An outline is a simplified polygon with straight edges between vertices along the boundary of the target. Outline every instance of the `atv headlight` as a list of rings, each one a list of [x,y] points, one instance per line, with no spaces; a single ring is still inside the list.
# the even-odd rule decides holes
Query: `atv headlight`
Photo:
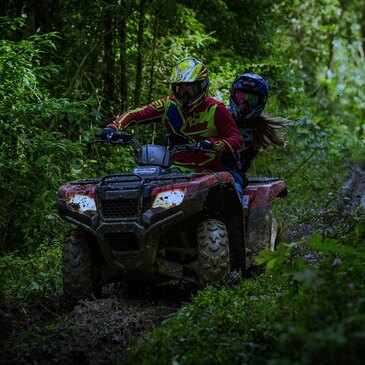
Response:
[[[94,199],[86,195],[76,194],[74,194],[69,197],[67,201],[67,204],[75,210],[83,214],[92,214],[96,212],[96,205]]]
[[[152,206],[152,208],[156,208],[161,207],[167,209],[181,204],[184,198],[185,194],[185,189],[173,189],[175,190],[170,190],[159,192],[155,197]]]

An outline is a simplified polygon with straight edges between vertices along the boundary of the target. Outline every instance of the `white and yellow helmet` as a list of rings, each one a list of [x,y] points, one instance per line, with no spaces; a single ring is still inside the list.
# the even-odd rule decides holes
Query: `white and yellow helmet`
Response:
[[[193,58],[185,58],[178,63],[174,68],[171,75],[170,82],[173,93],[178,103],[182,106],[185,111],[190,111],[202,102],[207,97],[209,86],[209,74],[207,69],[203,63]]]

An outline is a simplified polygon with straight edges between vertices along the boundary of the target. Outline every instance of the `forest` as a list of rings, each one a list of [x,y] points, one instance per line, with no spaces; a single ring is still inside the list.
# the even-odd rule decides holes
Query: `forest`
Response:
[[[123,112],[149,103],[171,94],[169,80],[173,66],[183,57],[194,57],[204,62],[210,73],[209,95],[228,106],[229,88],[236,75],[249,72],[261,75],[269,85],[269,98],[265,111],[270,115],[289,119],[285,148],[262,150],[249,171],[249,176],[273,176],[285,180],[289,194],[276,205],[276,212],[284,223],[289,237],[274,251],[262,251],[259,264],[265,267],[264,273],[233,286],[209,287],[196,293],[151,329],[142,341],[131,341],[118,360],[99,363],[165,364],[362,364],[365,356],[365,219],[364,205],[346,202],[342,188],[356,168],[364,169],[365,153],[365,2],[361,0],[182,0],[3,0],[0,6],[0,312],[2,364],[59,363],[49,352],[45,358],[14,358],[11,320],[37,302],[56,312],[63,300],[61,273],[61,254],[64,236],[72,226],[59,218],[56,205],[57,190],[64,182],[130,170],[134,162],[126,150],[96,144],[93,136]],[[19,340],[45,345],[45,338],[70,319],[70,312],[63,310],[36,329],[24,328]],[[132,131],[144,143],[164,143],[165,130],[163,123],[134,127]],[[308,262],[301,252],[310,252],[316,262]]]

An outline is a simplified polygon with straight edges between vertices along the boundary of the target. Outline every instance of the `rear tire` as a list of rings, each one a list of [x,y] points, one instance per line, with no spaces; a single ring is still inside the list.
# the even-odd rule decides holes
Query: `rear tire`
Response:
[[[65,300],[67,304],[72,305],[76,304],[78,300],[95,297],[94,294],[93,275],[92,261],[91,256],[91,241],[93,237],[80,229],[76,229],[69,233],[65,238],[62,255],[62,276]]]
[[[198,261],[199,268],[198,270],[200,287],[204,287],[207,284],[211,284],[216,285],[229,280],[230,272],[230,255],[228,233],[224,223],[215,219],[206,219],[199,224],[197,229]]]

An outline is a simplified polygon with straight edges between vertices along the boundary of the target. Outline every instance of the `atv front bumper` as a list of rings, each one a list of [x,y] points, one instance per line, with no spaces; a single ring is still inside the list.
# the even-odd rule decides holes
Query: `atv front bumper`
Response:
[[[107,264],[115,263],[124,273],[137,271],[146,272],[155,270],[153,266],[156,260],[156,256],[160,237],[172,228],[191,218],[193,216],[202,211],[208,193],[207,189],[191,193],[190,192],[181,204],[170,209],[156,208],[149,209],[140,215],[138,219],[106,219],[99,213],[80,219],[80,215],[76,212],[71,213],[69,208],[65,203],[64,210],[59,204],[59,210],[62,214],[63,218],[87,231],[96,237],[98,245]]]

